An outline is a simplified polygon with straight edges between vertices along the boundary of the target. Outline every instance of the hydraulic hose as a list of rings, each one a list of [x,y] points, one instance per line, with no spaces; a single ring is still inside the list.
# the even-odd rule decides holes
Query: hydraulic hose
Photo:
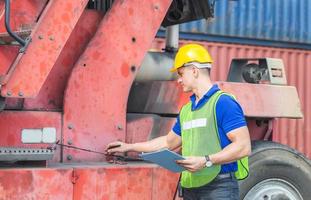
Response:
[[[26,41],[24,40],[16,34],[13,32],[12,31],[10,25],[10,0],[5,0],[5,25],[6,29],[10,36],[14,38],[18,43],[24,47],[26,45]]]

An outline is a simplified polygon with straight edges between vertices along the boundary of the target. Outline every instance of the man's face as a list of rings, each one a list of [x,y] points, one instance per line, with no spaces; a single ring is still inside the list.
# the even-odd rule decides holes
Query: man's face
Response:
[[[192,66],[187,66],[189,67],[182,67],[177,70],[178,75],[177,82],[183,87],[183,91],[186,92],[191,92],[193,88],[194,75],[193,70],[194,70]]]

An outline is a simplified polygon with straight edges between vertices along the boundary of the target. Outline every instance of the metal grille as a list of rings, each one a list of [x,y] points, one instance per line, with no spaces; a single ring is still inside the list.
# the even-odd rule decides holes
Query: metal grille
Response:
[[[44,149],[24,148],[14,148],[0,147],[0,161],[37,161],[50,160],[52,159],[54,154],[54,150],[52,149]]]
[[[105,13],[111,8],[114,1],[115,0],[90,0],[88,4],[87,8],[92,9],[103,11]]]

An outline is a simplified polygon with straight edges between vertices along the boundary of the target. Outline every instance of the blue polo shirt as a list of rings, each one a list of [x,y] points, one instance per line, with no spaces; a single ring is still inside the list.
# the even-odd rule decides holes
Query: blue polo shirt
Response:
[[[216,112],[218,129],[221,147],[223,148],[231,143],[226,134],[233,130],[241,127],[246,126],[246,122],[243,111],[240,105],[234,99],[227,95],[221,95],[219,99],[216,104]],[[192,109],[193,111],[201,108],[209,99],[213,94],[219,90],[219,87],[215,84],[196,104],[196,97],[194,94],[189,98],[192,103]],[[231,163],[226,164],[222,164],[220,173],[226,173],[233,172],[237,170],[237,165],[236,161]],[[181,136],[181,128],[179,116],[178,116],[175,124],[172,129],[177,135]]]

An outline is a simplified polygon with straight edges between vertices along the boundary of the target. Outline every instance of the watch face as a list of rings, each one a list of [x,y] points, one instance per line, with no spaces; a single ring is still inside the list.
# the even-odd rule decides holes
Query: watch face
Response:
[[[207,161],[205,165],[207,166],[205,167],[211,167],[212,166],[212,162],[211,161]]]

